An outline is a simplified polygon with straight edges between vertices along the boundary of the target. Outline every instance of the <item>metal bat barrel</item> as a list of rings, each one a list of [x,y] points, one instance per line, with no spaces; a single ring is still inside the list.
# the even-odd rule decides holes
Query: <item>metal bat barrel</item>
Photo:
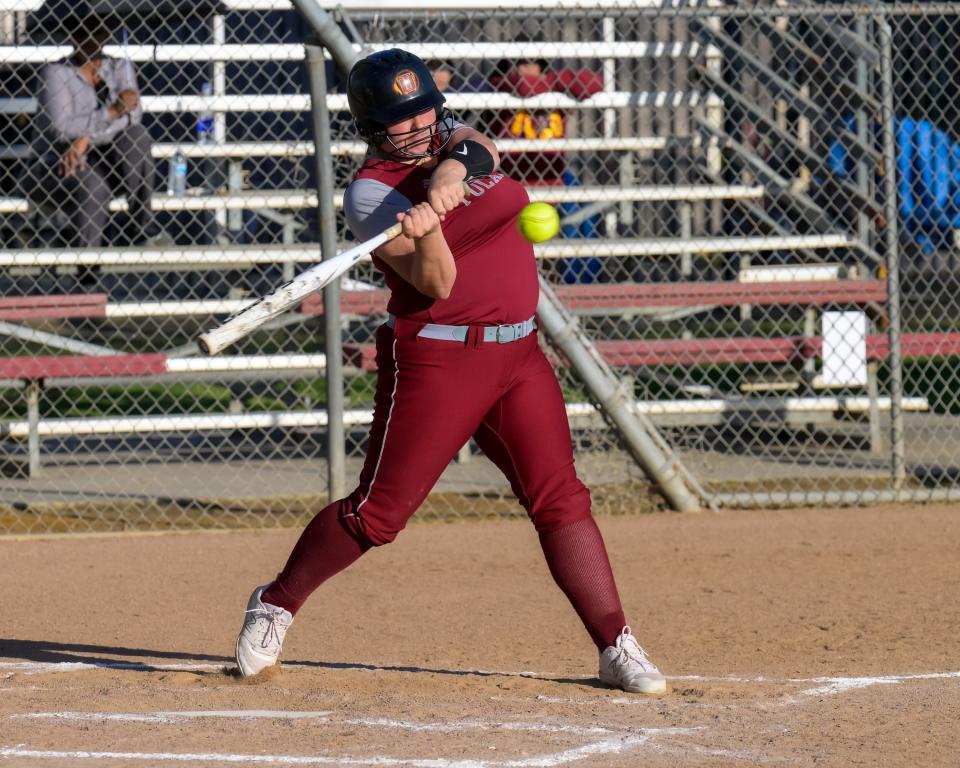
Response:
[[[327,261],[317,264],[266,296],[259,298],[216,327],[199,336],[197,342],[200,352],[206,356],[214,355],[255,330],[268,320],[291,309],[300,303],[308,296],[318,291],[347,271],[365,256],[381,245],[400,234],[403,227],[398,223],[371,239],[359,244]]]
[[[214,355],[255,330],[267,321],[294,307],[311,294],[318,291],[348,270],[364,256],[400,234],[403,226],[398,222],[378,235],[330,259],[312,267],[266,296],[259,298],[216,327],[199,336],[197,342],[201,354],[208,356]],[[471,195],[473,191],[465,181],[463,187],[464,195]]]

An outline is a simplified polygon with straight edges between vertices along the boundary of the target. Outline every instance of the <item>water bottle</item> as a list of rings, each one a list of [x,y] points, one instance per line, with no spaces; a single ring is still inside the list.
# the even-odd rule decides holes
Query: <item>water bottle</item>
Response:
[[[211,144],[215,142],[214,131],[214,115],[212,110],[205,108],[199,113],[196,129],[197,139],[197,143],[202,145]],[[205,82],[202,87],[202,95],[205,99],[209,99],[213,93],[210,82]]]
[[[167,194],[171,196],[181,197],[185,195],[187,186],[187,174],[188,166],[186,156],[178,145],[174,154],[170,160],[169,167],[167,185]]]
[[[124,84],[133,87],[136,82],[136,77],[133,63],[130,54],[128,32],[125,28],[122,33],[122,52],[121,56],[123,77],[124,77]]]

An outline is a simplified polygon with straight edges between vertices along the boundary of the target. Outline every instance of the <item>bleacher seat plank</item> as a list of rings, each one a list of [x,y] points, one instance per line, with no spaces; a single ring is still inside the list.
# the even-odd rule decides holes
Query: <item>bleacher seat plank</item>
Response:
[[[497,147],[501,152],[522,153],[539,153],[545,150],[571,152],[627,151],[653,151],[665,149],[669,146],[699,146],[699,137],[673,137],[637,136],[625,137],[536,139],[497,139]],[[312,157],[315,151],[312,142],[300,141],[252,141],[248,142],[224,142],[209,144],[154,143],[151,148],[151,155],[157,159],[171,159],[178,149],[188,158],[218,158],[241,159],[253,157]],[[363,156],[368,150],[368,145],[361,141],[340,140],[331,142],[330,151],[333,156]],[[0,146],[0,160],[29,159],[34,154],[30,144],[12,144]]]
[[[251,412],[236,414],[182,414],[147,416],[69,418],[40,420],[35,427],[39,437],[57,437],[129,434],[153,434],[167,432],[220,431],[263,429],[322,429],[328,425],[327,410]],[[870,404],[868,397],[831,397],[794,397],[753,400],[701,400],[639,401],[634,404],[635,410],[648,416],[657,424],[721,423],[732,414],[746,414],[761,418],[838,413],[861,414],[869,412]],[[566,412],[572,423],[599,416],[595,406],[590,402],[566,403]],[[16,420],[0,424],[0,436],[15,439],[27,438],[31,429],[27,420]],[[346,426],[366,426],[373,421],[373,410],[354,409],[343,412],[342,423]],[[908,411],[928,411],[930,405],[923,397],[906,397],[901,404]],[[875,404],[880,411],[889,411],[892,406],[890,397],[880,397]],[[700,417],[694,422],[690,422],[691,417]]]
[[[649,185],[617,190],[606,187],[529,187],[528,192],[531,201],[568,202],[618,201],[650,202],[760,199],[764,196],[763,187],[742,185]],[[247,210],[260,208],[283,209],[317,208],[318,200],[316,193],[297,189],[264,189],[198,194],[191,193],[180,197],[157,193],[151,198],[151,209],[158,211]],[[30,213],[30,203],[25,197],[0,197],[0,213]],[[124,196],[112,199],[109,205],[110,212],[127,211],[128,205]],[[340,209],[343,204],[343,190],[334,193],[334,206]]]
[[[342,291],[340,295],[340,308],[341,314],[356,315],[365,315],[381,313],[385,313],[390,294],[389,290],[373,290],[371,291]],[[300,308],[302,314],[318,316],[324,313],[322,294],[315,294],[305,299]]]
[[[883,303],[886,299],[886,284],[882,281],[845,280],[828,283],[818,281],[787,283],[740,283],[736,282],[566,285],[555,287],[556,293],[568,308],[574,311],[640,309],[654,307],[738,306],[745,304],[762,305],[810,305]],[[70,294],[60,295],[16,297],[0,297],[0,320],[62,319],[86,317],[114,317],[181,315],[210,315],[236,312],[245,305],[246,300],[218,300],[165,302],[111,303],[106,294]],[[368,315],[386,312],[390,292],[384,289],[367,290],[341,290],[341,313],[347,315]],[[305,315],[318,316],[323,314],[323,294],[315,294],[306,298],[298,310]]]
[[[104,53],[113,58],[128,58],[135,63],[156,62],[201,62],[304,61],[306,48],[300,43],[279,43],[210,44],[104,45]],[[537,43],[537,53],[544,58],[616,59],[653,58],[695,58],[706,48],[696,42],[672,42],[618,41],[614,43],[590,42],[544,42]],[[424,59],[493,60],[521,58],[529,53],[529,44],[513,42],[427,43],[412,43],[404,40],[352,45],[359,55],[379,50],[402,47]],[[74,48],[68,45],[1,45],[0,50],[0,65],[41,64],[59,61],[69,56]],[[711,48],[708,54],[719,55],[719,49]]]
[[[626,91],[600,92],[582,100],[557,92],[544,93],[528,98],[518,97],[504,92],[450,93],[446,95],[446,105],[454,111],[491,109],[506,110],[531,109],[621,109],[643,107],[694,107],[702,104],[715,105],[722,102],[714,94],[706,92],[679,91]],[[207,96],[197,95],[144,95],[141,99],[141,107],[145,113],[168,113],[212,111],[217,112],[306,112],[312,107],[309,95],[294,93],[272,93],[268,94],[234,94]],[[8,97],[0,99],[0,114],[34,114],[39,106],[35,97]],[[326,101],[330,112],[349,112],[346,94],[328,93]]]
[[[559,286],[554,290],[571,310],[597,309],[615,309],[649,307],[738,306],[745,304],[762,305],[785,305],[859,304],[887,301],[886,283],[879,280],[839,280],[834,282],[809,281],[786,283],[742,283],[733,281],[632,284],[598,284],[578,286]]]
[[[27,357],[0,358],[0,380],[33,380],[49,378],[86,377],[101,376],[148,376],[166,373],[166,355],[162,353],[141,353],[137,354],[45,356]]]
[[[117,378],[138,378],[178,374],[221,376],[231,378],[244,374],[270,372],[315,372],[325,369],[326,357],[323,353],[303,354],[224,355],[214,357],[170,357],[163,353],[144,354],[74,355],[0,358],[0,381],[60,380],[99,379],[107,381]]]
[[[258,263],[314,263],[319,261],[319,244],[315,243],[224,245],[190,245],[161,248],[43,249],[0,250],[0,267],[55,267],[98,264],[108,271],[111,267],[146,268],[157,266],[180,269],[248,265]],[[535,246],[536,257],[543,259],[589,257],[650,257],[688,254],[754,252],[816,248],[840,248],[854,244],[844,236],[817,236],[734,238],[698,238],[687,240],[676,238],[638,239],[585,239],[557,240]],[[738,282],[794,282],[837,280],[842,269],[837,265],[798,265],[790,267],[780,267],[773,271],[758,267],[743,271]],[[338,251],[355,245],[353,241],[338,243]],[[0,212],[4,209],[0,197]]]
[[[102,317],[106,316],[107,294],[91,294],[0,297],[0,320],[7,321],[93,317]]]
[[[599,341],[595,344],[609,364],[615,366],[720,364],[741,363],[765,363],[782,364],[820,357],[822,352],[822,336],[806,337],[799,336],[778,338],[675,339],[665,340],[617,341]],[[905,359],[960,355],[960,333],[906,333],[901,336],[901,356]],[[874,334],[867,336],[866,345],[867,358],[871,360],[883,360],[889,357],[889,339],[887,335]]]
[[[960,355],[960,333],[954,332],[925,332],[921,333],[904,333],[901,338],[900,349],[901,357],[905,359],[923,358]],[[867,340],[867,353],[869,359],[886,359],[890,354],[889,339],[887,335],[870,335]]]
[[[821,357],[822,337],[793,336],[776,338],[738,337],[705,339],[600,340],[593,343],[608,364],[614,367],[630,367],[663,365],[746,364],[750,363],[787,364]],[[947,356],[960,356],[960,333],[904,333],[901,340],[901,357],[907,359]],[[368,371],[376,371],[374,344],[360,345],[344,345],[344,359],[350,364]],[[867,357],[871,360],[883,360],[889,357],[889,340],[887,336],[876,334],[867,337]]]
[[[822,337],[799,337],[765,338],[736,337],[719,339],[667,339],[594,342],[607,363],[616,367],[748,363],[788,363],[821,356]],[[52,378],[127,377],[154,376],[191,369],[191,363],[177,363],[163,353],[133,353],[109,355],[73,355],[0,358],[0,380],[32,380]],[[960,356],[960,333],[904,333],[901,342],[901,356],[906,359],[946,356]],[[373,344],[349,344],[344,346],[344,361],[362,370],[374,372],[376,350]],[[232,366],[228,355],[220,362],[205,364],[198,368],[214,371],[246,370],[275,365],[275,361],[264,359],[257,364],[258,356],[245,357]],[[883,360],[889,356],[888,336],[876,334],[867,337],[867,357],[872,360]],[[314,356],[301,360],[293,354],[288,362],[298,368],[322,367],[322,359]]]

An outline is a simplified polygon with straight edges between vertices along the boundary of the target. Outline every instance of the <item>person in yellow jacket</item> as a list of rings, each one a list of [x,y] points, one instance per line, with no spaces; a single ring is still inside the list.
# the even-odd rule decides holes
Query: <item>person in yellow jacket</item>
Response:
[[[522,59],[516,62],[501,62],[497,73],[490,80],[495,90],[523,98],[531,98],[550,93],[560,93],[582,100],[602,90],[603,84],[601,74],[592,71],[567,69],[553,70],[544,59]],[[493,133],[501,139],[554,140],[564,138],[567,132],[566,115],[559,109],[522,109],[502,111],[494,120]],[[556,150],[544,150],[540,152],[505,152],[501,163],[505,172],[529,186],[559,186],[564,184],[563,177],[566,166],[563,154]]]

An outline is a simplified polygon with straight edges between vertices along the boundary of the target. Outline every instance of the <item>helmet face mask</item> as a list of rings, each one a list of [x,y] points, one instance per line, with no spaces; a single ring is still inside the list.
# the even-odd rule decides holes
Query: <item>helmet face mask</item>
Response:
[[[430,72],[422,60],[410,53],[397,48],[374,53],[356,63],[350,72],[347,83],[348,102],[358,134],[369,145],[380,148],[386,143],[389,154],[405,159],[421,159],[434,156],[446,145],[450,138],[449,111],[443,108],[444,98],[435,85]],[[431,124],[388,136],[387,127],[431,110],[435,110],[435,119]],[[412,150],[424,142],[424,133],[428,128],[430,139],[425,151],[417,152]]]
[[[398,133],[388,133],[385,126],[382,133],[370,138],[381,138],[374,146],[382,148],[385,143],[390,147],[389,154],[406,159],[412,159],[417,160],[435,156],[449,143],[452,132],[450,127],[451,113],[446,108],[435,112],[436,119],[429,124]],[[427,140],[427,145],[424,151],[419,153],[412,150]],[[368,143],[374,144],[372,140]]]

